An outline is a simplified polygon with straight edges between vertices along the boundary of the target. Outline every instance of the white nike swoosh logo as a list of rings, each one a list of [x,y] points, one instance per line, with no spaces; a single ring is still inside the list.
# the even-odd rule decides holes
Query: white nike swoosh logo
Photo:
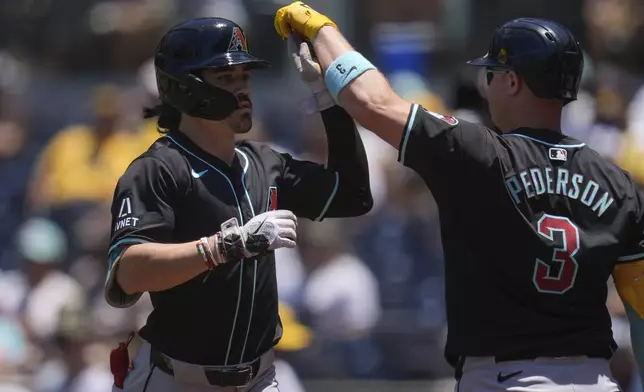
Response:
[[[195,169],[191,169],[191,175],[195,178],[199,178],[208,172],[208,170],[207,169],[198,173],[193,170]]]

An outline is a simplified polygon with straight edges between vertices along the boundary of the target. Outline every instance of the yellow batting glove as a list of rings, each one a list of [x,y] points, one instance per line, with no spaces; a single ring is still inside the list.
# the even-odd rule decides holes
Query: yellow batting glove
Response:
[[[291,31],[295,31],[304,37],[309,40],[313,40],[316,36],[320,28],[324,26],[332,26],[337,28],[337,25],[326,16],[314,10],[299,0],[287,6],[280,8],[275,15],[274,26],[279,35],[286,40]]]

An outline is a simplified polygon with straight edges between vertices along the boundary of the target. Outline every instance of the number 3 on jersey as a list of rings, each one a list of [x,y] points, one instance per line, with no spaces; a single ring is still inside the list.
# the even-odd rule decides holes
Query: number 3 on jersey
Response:
[[[537,223],[538,233],[549,240],[555,242],[555,233],[559,233],[562,239],[563,245],[554,249],[552,259],[547,263],[537,258],[534,269],[533,282],[539,292],[554,294],[563,294],[574,286],[578,268],[578,264],[574,256],[578,251],[580,246],[579,233],[577,226],[572,223],[568,218],[557,216],[544,214]],[[559,263],[558,274],[556,269],[552,268],[555,263]]]

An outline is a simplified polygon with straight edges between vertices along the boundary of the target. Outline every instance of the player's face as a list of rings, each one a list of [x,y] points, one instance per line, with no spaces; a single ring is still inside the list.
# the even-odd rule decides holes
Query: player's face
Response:
[[[234,112],[225,120],[234,132],[240,134],[250,131],[252,124],[252,105],[250,93],[250,71],[243,65],[234,66],[215,70],[204,70],[203,77],[205,82],[212,85],[226,90],[236,95],[239,101],[239,108]]]

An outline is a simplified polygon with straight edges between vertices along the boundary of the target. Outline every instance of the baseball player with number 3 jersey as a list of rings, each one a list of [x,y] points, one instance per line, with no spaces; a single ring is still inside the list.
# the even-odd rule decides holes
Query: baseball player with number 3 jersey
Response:
[[[298,1],[277,11],[274,25],[281,36],[292,29],[312,42],[325,74],[326,85],[332,96],[362,125],[398,149],[400,162],[420,174],[438,203],[445,259],[448,336],[444,356],[454,367],[458,391],[619,391],[608,364],[616,347],[612,334],[610,317],[606,307],[607,281],[612,275],[630,318],[635,352],[641,367],[644,308],[644,199],[629,174],[607,161],[582,142],[563,134],[560,128],[563,107],[576,99],[583,67],[583,52],[572,34],[563,26],[547,20],[523,18],[510,21],[496,30],[487,54],[468,63],[487,72],[489,104],[496,131],[428,110],[397,97],[381,73],[346,41],[331,20]]]

